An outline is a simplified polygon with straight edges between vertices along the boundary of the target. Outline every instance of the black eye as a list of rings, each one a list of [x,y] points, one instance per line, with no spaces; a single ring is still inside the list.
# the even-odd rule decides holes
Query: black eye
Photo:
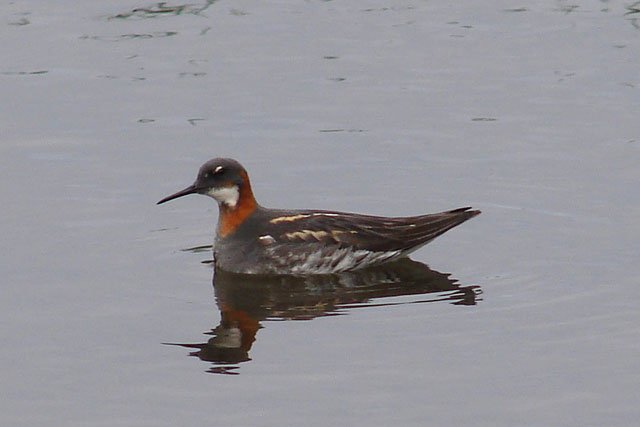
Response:
[[[215,175],[219,175],[225,172],[225,170],[222,166],[218,166],[214,169],[213,174]]]

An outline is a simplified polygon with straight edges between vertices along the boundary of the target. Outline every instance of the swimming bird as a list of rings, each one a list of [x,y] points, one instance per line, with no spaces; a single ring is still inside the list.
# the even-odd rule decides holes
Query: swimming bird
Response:
[[[254,197],[247,171],[238,161],[227,158],[215,158],[202,165],[195,181],[192,185],[157,202],[159,204],[190,194],[204,194],[216,200],[219,207],[219,215],[213,253],[216,268],[230,272],[250,274],[330,274],[359,269],[396,260],[407,256],[445,232],[481,213],[466,207],[439,213],[405,217],[386,217],[325,210],[291,210],[266,208],[259,205]]]

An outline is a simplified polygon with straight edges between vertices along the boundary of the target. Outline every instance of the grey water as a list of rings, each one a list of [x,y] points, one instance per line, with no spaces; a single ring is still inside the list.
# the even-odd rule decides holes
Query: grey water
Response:
[[[0,83],[0,236],[0,320],[0,425],[164,426],[200,424],[246,426],[302,425],[635,426],[640,418],[640,283],[638,269],[640,230],[640,7],[636,2],[596,1],[473,2],[381,1],[196,1],[188,3],[130,0],[115,2],[30,1],[2,3]],[[377,271],[330,278],[252,280],[216,275],[208,262],[218,210],[210,199],[193,196],[159,207],[155,201],[191,183],[200,164],[214,156],[236,157],[248,169],[258,202],[269,207],[331,209],[401,217],[471,205],[484,213],[442,236],[412,256],[415,261],[392,271]]]

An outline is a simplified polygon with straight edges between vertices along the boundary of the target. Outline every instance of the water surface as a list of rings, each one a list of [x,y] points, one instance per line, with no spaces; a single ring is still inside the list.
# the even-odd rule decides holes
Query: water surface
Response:
[[[638,77],[640,43],[636,8],[629,2],[484,2],[358,1],[153,3],[127,0],[118,2],[3,2],[0,120],[1,231],[2,395],[0,417],[3,425],[142,426],[210,424],[266,426],[287,425],[591,425],[635,426],[640,415],[638,243],[640,236]],[[258,201],[272,207],[337,209],[383,215],[411,215],[471,205],[484,213],[420,250],[412,258],[455,283],[448,289],[429,291],[353,294],[343,283],[293,284],[289,295],[271,282],[256,284],[259,313],[248,309],[244,291],[225,300],[222,284],[214,290],[209,255],[181,249],[211,244],[217,211],[210,200],[193,196],[167,206],[154,206],[159,198],[191,183],[200,164],[214,156],[236,157],[248,168]],[[162,344],[209,344],[212,329],[232,324],[229,343],[237,345],[240,319],[255,339],[244,356],[232,363],[188,356],[202,349]],[[457,304],[468,287],[481,290],[473,304]],[[210,375],[212,370],[236,375]]]

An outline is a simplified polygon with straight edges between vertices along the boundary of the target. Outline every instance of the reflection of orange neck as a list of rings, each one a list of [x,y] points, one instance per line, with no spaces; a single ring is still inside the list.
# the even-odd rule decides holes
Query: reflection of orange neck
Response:
[[[223,238],[233,233],[256,209],[257,203],[253,195],[249,180],[247,173],[243,171],[241,174],[243,181],[238,190],[239,194],[237,203],[232,207],[224,204],[220,204],[220,212],[218,224],[218,235]]]
[[[247,312],[240,310],[234,310],[227,307],[221,306],[221,324],[227,326],[237,326],[241,333],[241,349],[248,353],[255,339],[257,331],[261,327],[258,321],[250,316]]]

